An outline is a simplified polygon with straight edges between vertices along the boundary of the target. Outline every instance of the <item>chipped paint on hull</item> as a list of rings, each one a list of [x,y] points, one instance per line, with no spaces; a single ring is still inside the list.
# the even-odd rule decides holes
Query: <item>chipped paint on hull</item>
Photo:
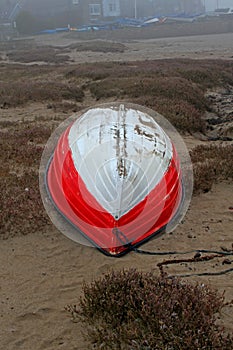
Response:
[[[113,256],[118,256],[130,250],[132,246],[137,245],[161,231],[176,215],[180,207],[182,195],[182,183],[179,158],[173,144],[161,127],[146,113],[122,105],[117,107],[95,108],[89,110],[75,120],[63,133],[59,139],[52,158],[48,166],[46,181],[48,190],[53,203],[57,210],[93,244],[107,254]]]
[[[172,158],[172,145],[170,140],[157,123],[150,117],[139,111],[128,109],[121,105],[118,111],[116,108],[100,109],[91,109],[75,122],[71,128],[69,134],[69,144],[76,169],[82,178],[88,190],[96,199],[101,205],[105,209],[115,218],[119,219],[145,198],[148,194],[160,181],[167,169]]]

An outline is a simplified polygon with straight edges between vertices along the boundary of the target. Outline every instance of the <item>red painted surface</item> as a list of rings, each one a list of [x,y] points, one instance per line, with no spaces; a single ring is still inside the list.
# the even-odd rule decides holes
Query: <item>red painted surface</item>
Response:
[[[49,167],[47,175],[47,185],[53,201],[62,214],[80,230],[98,247],[103,249],[108,253],[112,255],[117,255],[129,249],[125,245],[130,242],[133,245],[138,244],[151,236],[156,232],[169,223],[176,213],[181,202],[182,192],[181,178],[179,161],[174,146],[173,149],[173,157],[167,170],[162,179],[154,189],[150,192],[146,198],[139,203],[132,209],[118,220],[117,220],[101,206],[87,189],[82,179],[78,173],[74,165],[68,143],[68,136],[70,128],[68,128],[62,135],[55,150],[54,155]],[[120,238],[115,234],[115,229],[119,229],[123,234]]]

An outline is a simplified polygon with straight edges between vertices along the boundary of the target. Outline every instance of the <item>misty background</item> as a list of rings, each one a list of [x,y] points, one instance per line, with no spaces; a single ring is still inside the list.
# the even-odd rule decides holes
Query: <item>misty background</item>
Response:
[[[6,22],[9,29],[11,25],[21,34],[37,33],[45,29],[76,27],[84,25],[94,25],[99,22],[113,21],[119,18],[142,19],[150,17],[177,17],[181,16],[191,17],[198,16],[206,11],[213,11],[217,8],[226,8],[233,7],[233,0],[39,0],[0,0],[0,32],[7,31]]]
[[[206,11],[212,11],[217,8],[222,8],[233,7],[233,0],[203,0],[203,2],[206,8]]]
[[[212,11],[216,9],[217,8],[222,8],[233,7],[233,0],[202,0],[202,1],[205,6],[207,11]],[[16,2],[20,3],[24,3],[26,1],[20,0],[17,1],[13,0],[0,0],[0,5],[4,5],[8,3],[16,3]],[[30,0],[31,3],[38,3],[38,0]],[[94,3],[97,1],[93,0],[93,4]],[[124,1],[127,3],[127,0]],[[58,0],[58,4],[59,2],[59,0]],[[134,0],[136,1],[138,0]],[[190,0],[186,0],[188,1]]]

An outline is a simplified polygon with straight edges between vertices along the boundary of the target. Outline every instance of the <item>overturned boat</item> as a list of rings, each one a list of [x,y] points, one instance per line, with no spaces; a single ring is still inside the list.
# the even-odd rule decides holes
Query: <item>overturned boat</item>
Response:
[[[169,223],[177,217],[182,206],[183,190],[180,163],[176,149],[170,138],[155,120],[148,114],[136,109],[121,104],[111,106],[91,108],[71,122],[61,135],[47,166],[45,183],[51,200],[55,208],[67,222],[77,229],[77,233],[82,234],[91,244],[109,256],[121,256],[163,231]]]

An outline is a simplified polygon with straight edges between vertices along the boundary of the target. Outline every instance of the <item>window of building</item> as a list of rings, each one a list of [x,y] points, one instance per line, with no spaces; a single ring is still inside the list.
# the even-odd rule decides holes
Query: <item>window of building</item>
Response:
[[[73,5],[75,5],[79,4],[79,0],[72,0]]]
[[[113,2],[109,3],[109,11],[111,12],[115,12],[116,10],[116,4],[113,0]]]
[[[100,4],[91,4],[90,3],[89,8],[90,15],[101,15],[101,8]]]

